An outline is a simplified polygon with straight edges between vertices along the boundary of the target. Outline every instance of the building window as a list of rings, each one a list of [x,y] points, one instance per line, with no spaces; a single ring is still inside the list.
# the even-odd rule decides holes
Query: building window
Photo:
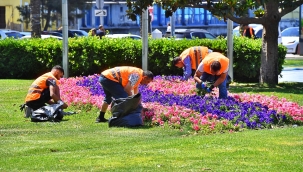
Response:
[[[182,9],[177,9],[175,12],[175,25],[182,25]]]
[[[5,6],[0,6],[0,28],[6,28],[5,13]]]
[[[125,16],[124,15],[120,15],[120,22],[124,22],[124,18]]]
[[[184,11],[184,18],[185,22],[184,20],[185,25],[190,25],[195,24],[194,21],[195,8],[190,8],[186,7]]]
[[[120,12],[123,13],[123,7],[120,7]]]
[[[205,20],[204,15],[205,10],[201,8],[195,8],[194,11],[194,15],[193,13],[194,18],[194,22],[192,23],[199,24],[205,24]]]

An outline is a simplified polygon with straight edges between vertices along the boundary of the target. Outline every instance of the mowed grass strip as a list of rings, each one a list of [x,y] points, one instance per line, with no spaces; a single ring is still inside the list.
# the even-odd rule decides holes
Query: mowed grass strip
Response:
[[[284,69],[286,67],[303,67],[303,59],[285,59],[285,63],[283,65]]]
[[[0,80],[0,171],[303,171],[302,161],[303,149],[303,128],[294,126],[273,129],[259,130],[245,130],[241,132],[210,135],[189,135],[183,132],[165,127],[119,128],[109,128],[107,123],[97,124],[93,122],[98,114],[98,109],[94,108],[90,110],[81,109],[79,114],[64,117],[64,121],[57,123],[48,122],[40,123],[32,123],[29,119],[24,118],[18,107],[24,101],[24,97],[32,80]],[[273,90],[266,93],[266,89],[260,92],[270,94]],[[79,110],[71,106],[68,110]],[[259,92],[257,86],[254,92]],[[238,88],[233,88],[235,92]]]

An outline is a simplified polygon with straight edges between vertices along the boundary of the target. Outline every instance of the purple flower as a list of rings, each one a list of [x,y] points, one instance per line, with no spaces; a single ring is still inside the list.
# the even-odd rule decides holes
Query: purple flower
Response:
[[[279,119],[285,120],[285,114],[281,117],[275,110],[271,110],[266,106],[261,105],[261,103],[255,102],[240,102],[230,96],[226,99],[220,99],[212,97],[203,97],[196,95],[185,95],[165,94],[160,91],[153,91],[148,89],[148,86],[139,86],[139,90],[142,96],[142,102],[157,102],[163,105],[171,106],[176,105],[183,106],[191,109],[204,115],[210,113],[216,115],[221,119],[226,119],[231,121],[235,124],[244,124],[249,128],[262,128],[274,123],[275,119],[281,120]],[[102,87],[98,81],[99,75],[94,75],[89,77],[83,77],[82,81],[77,83],[77,85],[87,87],[89,88],[92,95],[100,95],[105,96]],[[156,76],[155,78],[170,80],[182,79],[181,77],[173,76]]]

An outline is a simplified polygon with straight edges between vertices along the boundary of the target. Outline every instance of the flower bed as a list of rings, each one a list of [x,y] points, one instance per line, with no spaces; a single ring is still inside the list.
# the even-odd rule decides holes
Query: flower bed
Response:
[[[301,124],[303,121],[303,107],[293,102],[289,102],[285,99],[279,99],[273,96],[266,96],[257,94],[251,95],[246,93],[236,94],[229,93],[228,99],[218,99],[218,90],[215,89],[213,95],[200,96],[196,95],[194,80],[181,81],[179,76],[156,76],[153,81],[147,86],[140,86],[139,89],[142,95],[142,100],[144,107],[148,109],[144,113],[142,117],[146,125],[176,128],[182,130],[199,132],[200,133],[212,133],[230,131],[236,131],[242,128],[254,129],[259,128],[270,128],[274,125],[293,124]],[[90,107],[94,106],[100,108],[104,97],[104,93],[101,86],[98,82],[98,75],[92,75],[87,77],[79,77],[75,78],[61,79],[61,91],[62,99],[68,103],[81,107],[86,106]]]

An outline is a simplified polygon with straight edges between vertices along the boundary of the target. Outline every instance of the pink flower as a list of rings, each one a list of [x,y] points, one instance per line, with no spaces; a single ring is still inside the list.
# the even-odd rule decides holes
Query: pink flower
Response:
[[[193,130],[198,131],[200,130],[200,127],[197,125],[193,125],[192,129],[193,127]]]

